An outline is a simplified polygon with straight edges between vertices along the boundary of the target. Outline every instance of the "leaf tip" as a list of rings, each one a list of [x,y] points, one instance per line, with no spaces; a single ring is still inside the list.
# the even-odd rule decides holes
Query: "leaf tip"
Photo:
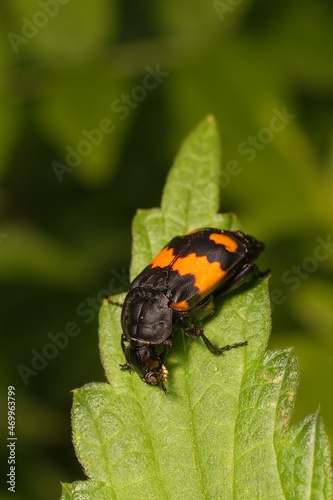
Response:
[[[215,116],[212,114],[208,114],[206,118],[206,121],[209,123],[214,123],[215,125],[216,121]]]

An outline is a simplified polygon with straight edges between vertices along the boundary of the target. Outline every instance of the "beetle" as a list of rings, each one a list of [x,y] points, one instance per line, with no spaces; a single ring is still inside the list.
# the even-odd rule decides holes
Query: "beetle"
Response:
[[[160,385],[166,394],[166,381],[168,372],[164,364],[166,354],[172,345],[173,325],[177,325],[183,329],[185,335],[192,339],[201,338],[211,353],[220,354],[225,351],[247,345],[247,341],[238,342],[218,348],[205,335],[202,327],[197,324],[202,318],[213,312],[215,297],[230,292],[246,282],[252,282],[268,272],[261,272],[253,262],[264,249],[264,244],[238,230],[224,230],[208,227],[194,230],[183,235],[174,237],[157,255],[150,263],[132,282],[122,306],[121,323],[122,328],[121,345],[127,363],[120,365],[122,370],[135,370],[144,382],[151,385]]]

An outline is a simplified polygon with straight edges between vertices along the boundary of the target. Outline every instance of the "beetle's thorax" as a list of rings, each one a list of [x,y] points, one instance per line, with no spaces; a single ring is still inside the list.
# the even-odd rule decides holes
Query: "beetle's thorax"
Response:
[[[160,344],[170,337],[172,330],[172,311],[169,306],[169,298],[161,291],[147,287],[135,287],[129,291],[125,300],[122,313],[122,324],[123,330],[128,339],[138,340],[141,342],[151,344]]]

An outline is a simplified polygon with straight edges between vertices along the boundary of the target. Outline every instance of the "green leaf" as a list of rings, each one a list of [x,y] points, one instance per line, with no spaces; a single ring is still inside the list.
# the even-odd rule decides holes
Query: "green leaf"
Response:
[[[63,485],[62,500],[70,500],[74,499],[79,500],[89,500],[95,498],[99,500],[112,500],[117,498],[115,494],[112,489],[108,486],[101,482],[87,481],[78,481],[72,484],[68,484],[64,483]]]
[[[266,278],[254,285],[217,301],[215,314],[205,322],[205,332],[212,341],[221,345],[246,339],[249,346],[217,356],[210,354],[200,340],[195,341],[185,338],[180,330],[176,332],[174,344],[166,360],[169,372],[167,397],[160,388],[145,385],[136,374],[119,371],[119,366],[124,360],[120,344],[120,308],[105,301],[100,311],[100,351],[108,383],[93,383],[75,391],[72,415],[74,446],[89,481],[63,485],[63,499],[101,498],[134,499],[213,499],[256,498],[331,499],[332,493],[329,446],[319,414],[315,414],[296,426],[289,426],[299,377],[297,362],[292,351],[265,351],[270,330],[270,303]],[[169,174],[160,209],[139,211],[133,223],[133,248],[132,276],[138,273],[171,237],[198,226],[236,227],[237,222],[232,215],[214,215],[218,204],[219,154],[216,126],[213,117],[208,117],[185,141]],[[124,294],[113,298],[122,303]]]

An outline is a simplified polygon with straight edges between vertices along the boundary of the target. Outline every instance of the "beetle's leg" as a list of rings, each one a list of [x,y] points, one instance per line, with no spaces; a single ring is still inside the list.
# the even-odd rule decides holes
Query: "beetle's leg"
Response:
[[[110,297],[107,297],[108,301],[109,304],[114,305],[121,308],[123,307],[123,304],[120,303],[112,300]]]
[[[210,352],[217,355],[229,350],[247,345],[248,343],[247,341],[234,343],[235,344],[226,345],[222,347],[219,347],[214,344],[205,336],[203,328],[193,326],[189,317],[184,315],[185,316],[180,317],[178,322],[182,327],[184,331],[185,335],[193,339],[200,337],[202,338],[206,346]]]
[[[125,334],[122,334],[121,337],[121,345],[124,355],[126,355],[126,351],[127,347],[126,348],[125,342],[129,341],[128,340]]]
[[[121,346],[126,360],[126,351],[127,347],[126,347],[125,343],[127,340],[127,338],[125,334],[122,334],[121,339]],[[121,364],[119,365],[121,370],[127,370],[131,371],[132,369],[132,368],[129,364],[125,363],[126,364]]]
[[[214,292],[214,296],[218,296],[227,292],[229,292],[235,289],[243,284],[252,282],[253,281],[268,274],[271,271],[268,269],[264,271],[260,271],[256,264],[252,263],[249,263],[243,267],[238,273],[233,276],[222,285],[219,289]]]
[[[119,364],[120,370],[125,370],[132,371],[132,369],[130,365],[126,364]]]
[[[164,363],[165,358],[168,351],[172,345],[172,341],[171,338],[170,338],[163,342],[163,348],[159,355],[158,356],[160,363],[159,376],[161,384],[161,386],[165,394],[169,394],[165,385],[165,381],[167,380],[168,371],[165,366]]]
[[[158,356],[159,360],[163,365],[167,353],[171,346],[172,346],[172,342],[171,338],[169,338],[163,342],[163,348],[159,355]]]
[[[248,345],[248,341],[233,343],[234,344],[229,344],[222,347],[219,347],[214,344],[205,336],[203,332],[202,332],[201,336],[206,346],[212,354],[220,354],[231,349],[240,347]]]

